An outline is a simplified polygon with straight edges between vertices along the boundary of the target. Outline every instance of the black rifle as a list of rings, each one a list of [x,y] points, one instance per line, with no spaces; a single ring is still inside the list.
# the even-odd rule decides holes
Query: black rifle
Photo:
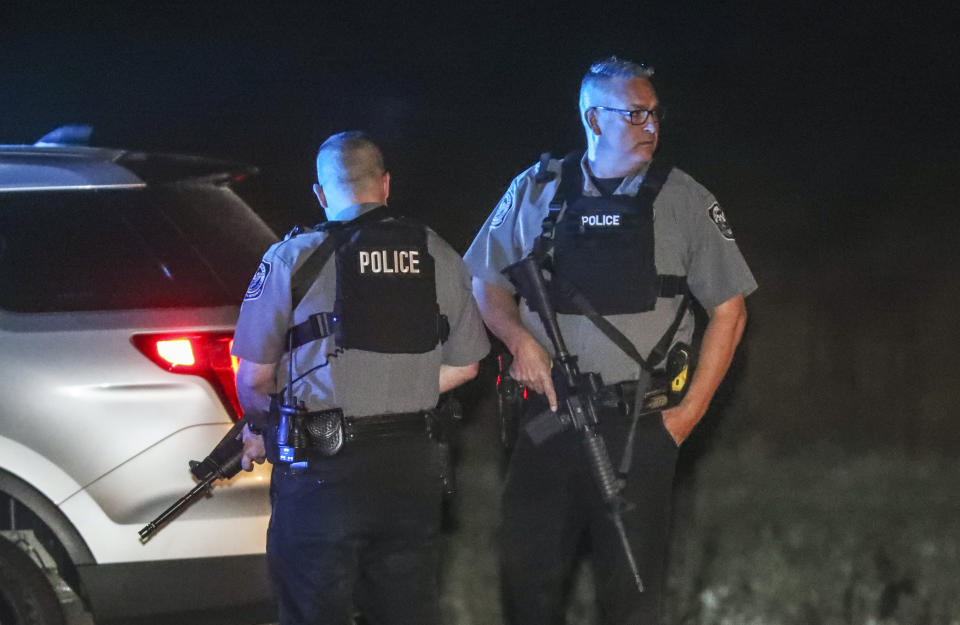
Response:
[[[563,407],[556,416],[564,427],[572,427],[582,435],[582,440],[591,472],[620,538],[627,561],[639,592],[643,592],[643,585],[621,516],[628,504],[620,494],[625,485],[624,480],[619,477],[610,459],[605,442],[598,429],[599,422],[594,399],[603,385],[598,373],[581,373],[577,364],[577,357],[568,352],[560,330],[555,311],[550,301],[540,263],[533,255],[528,257],[508,267],[504,271],[533,309],[537,311],[554,349],[556,365],[554,379]]]
[[[243,453],[243,444],[239,437],[246,421],[238,421],[221,440],[210,454],[202,461],[190,461],[190,471],[201,481],[185,495],[179,499],[138,532],[143,543],[161,527],[170,521],[198,498],[206,494],[212,483],[218,479],[228,479],[240,472]]]

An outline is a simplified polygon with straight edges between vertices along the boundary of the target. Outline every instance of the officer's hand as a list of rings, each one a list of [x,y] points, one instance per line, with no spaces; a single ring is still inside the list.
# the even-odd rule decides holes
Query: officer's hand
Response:
[[[253,470],[253,463],[262,464],[266,457],[265,447],[263,437],[252,432],[246,427],[242,428],[243,454],[241,464],[243,470],[248,472]]]
[[[674,407],[662,411],[662,417],[664,425],[678,447],[687,438],[696,425],[699,418],[688,408],[682,403]]]
[[[546,395],[551,411],[557,411],[557,399],[551,376],[552,360],[547,352],[536,339],[528,335],[517,344],[513,353],[513,363],[511,367],[511,374],[518,382],[534,391]]]

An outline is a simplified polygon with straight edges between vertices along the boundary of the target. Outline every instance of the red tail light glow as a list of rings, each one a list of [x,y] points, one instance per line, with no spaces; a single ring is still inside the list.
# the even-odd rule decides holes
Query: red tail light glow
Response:
[[[238,371],[240,359],[236,357],[231,355],[231,368],[234,375],[234,379],[236,379],[236,375]],[[233,340],[231,339],[228,345],[228,351],[232,353]]]
[[[131,341],[143,354],[160,367],[173,373],[200,376],[210,383],[230,416],[235,419],[239,419],[243,413],[237,394],[235,378],[239,360],[231,356],[232,332],[197,332],[174,334],[138,334],[131,337]]]
[[[172,366],[191,366],[195,365],[195,359],[190,341],[189,339],[175,339],[171,340],[163,340],[155,342],[158,355]]]

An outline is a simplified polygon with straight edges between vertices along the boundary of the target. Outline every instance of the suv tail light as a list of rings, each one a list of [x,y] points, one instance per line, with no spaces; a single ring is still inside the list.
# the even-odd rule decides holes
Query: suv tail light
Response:
[[[143,354],[160,367],[173,373],[199,376],[208,381],[216,392],[228,413],[234,419],[239,419],[243,413],[238,398],[235,379],[238,360],[230,355],[233,338],[231,332],[198,332],[192,333],[137,334],[131,337],[131,341]]]

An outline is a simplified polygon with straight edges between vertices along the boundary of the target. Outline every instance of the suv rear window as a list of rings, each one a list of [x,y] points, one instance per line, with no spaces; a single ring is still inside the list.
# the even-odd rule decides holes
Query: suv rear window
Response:
[[[238,305],[265,249],[275,240],[275,235],[230,189],[208,185],[184,185],[119,189],[18,192],[0,192],[0,308],[20,312],[43,312]]]

